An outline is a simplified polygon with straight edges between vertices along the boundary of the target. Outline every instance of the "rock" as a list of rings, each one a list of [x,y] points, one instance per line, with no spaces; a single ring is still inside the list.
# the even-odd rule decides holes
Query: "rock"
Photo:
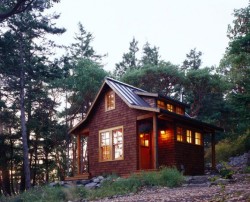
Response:
[[[98,178],[94,178],[91,180],[95,183],[100,183],[100,179]]]
[[[93,182],[87,184],[86,183],[85,188],[89,189],[93,189],[96,188],[97,183]]]
[[[101,181],[105,179],[103,178],[105,177],[101,176],[96,177]]]
[[[52,187],[53,187],[59,184],[57,183],[59,182],[52,182],[48,185]]]
[[[85,185],[91,182],[91,180],[81,180],[81,184],[84,185]]]

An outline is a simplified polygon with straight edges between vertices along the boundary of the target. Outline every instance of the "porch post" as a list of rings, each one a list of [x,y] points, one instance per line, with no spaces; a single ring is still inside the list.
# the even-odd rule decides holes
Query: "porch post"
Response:
[[[153,119],[153,139],[152,137],[153,141],[153,168],[156,169],[158,168],[158,135],[157,118],[156,114],[154,112]]]
[[[80,158],[81,154],[80,156],[81,152],[81,143],[80,134],[78,134],[77,137],[77,166],[78,174],[81,174],[80,169],[81,164],[80,160],[81,156]]]
[[[212,152],[211,150],[212,156],[212,169],[215,170],[216,168],[215,153],[215,132],[213,131],[211,135],[211,148]]]

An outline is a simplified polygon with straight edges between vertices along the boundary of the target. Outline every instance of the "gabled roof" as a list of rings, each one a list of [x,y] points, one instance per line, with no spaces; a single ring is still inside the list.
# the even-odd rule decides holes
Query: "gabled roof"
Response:
[[[158,108],[151,107],[146,101],[139,96],[139,92],[140,93],[150,94],[148,92],[143,90],[127,84],[116,80],[109,77],[106,77],[106,78],[95,99],[86,115],[86,117],[70,130],[69,133],[71,133],[79,126],[84,122],[86,121],[94,106],[99,96],[105,85],[108,85],[124,102],[131,108],[150,111],[156,112],[160,112],[160,109]],[[158,94],[154,94],[157,95],[158,97]]]
[[[70,130],[69,133],[71,133],[75,130],[83,123],[87,120],[97,100],[105,85],[109,86],[130,108],[155,112],[163,112],[166,114],[171,114],[180,118],[187,120],[196,122],[203,123],[192,118],[186,115],[185,116],[176,114],[159,108],[150,106],[150,105],[142,98],[146,96],[148,97],[161,98],[169,100],[184,106],[186,107],[187,105],[183,103],[166,96],[156,93],[150,93],[146,91],[127,84],[108,77],[107,76],[89,110],[86,115],[86,117]],[[207,126],[213,128],[217,130],[219,128],[212,125],[204,123]]]

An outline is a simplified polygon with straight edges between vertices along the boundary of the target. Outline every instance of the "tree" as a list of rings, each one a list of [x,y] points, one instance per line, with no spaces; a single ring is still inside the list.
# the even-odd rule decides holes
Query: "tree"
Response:
[[[186,54],[187,59],[185,60],[184,60],[183,64],[182,69],[186,70],[189,69],[198,70],[201,65],[202,62],[201,61],[200,57],[202,56],[202,52],[199,51],[198,53],[196,50],[196,48],[192,49],[191,49],[189,54]]]
[[[1,22],[14,15],[17,14],[21,13],[29,9],[31,9],[33,3],[34,4],[38,2],[38,3],[42,3],[37,0],[16,0],[18,1],[10,0],[2,0],[2,4],[0,7],[0,22]],[[59,0],[52,0],[51,2],[59,2]],[[51,3],[49,2],[51,1],[47,1],[47,3]],[[43,3],[44,5],[44,2]]]
[[[150,65],[142,67],[141,69],[133,70],[128,71],[122,78],[121,80],[125,82],[151,92],[160,93],[167,96],[171,96],[175,95],[178,96],[179,92],[179,87],[184,81],[184,74],[178,70],[177,66],[171,64],[171,63],[162,61],[159,65],[155,66]]]
[[[9,78],[8,84],[9,88],[13,93],[15,98],[20,101],[19,108],[20,106],[21,122],[21,128],[23,148],[25,183],[25,189],[30,189],[30,179],[29,154],[29,135],[30,131],[27,130],[26,112],[28,115],[28,120],[31,114],[32,101],[28,99],[30,105],[26,104],[26,99],[31,93],[35,84],[44,84],[48,82],[48,78],[54,77],[56,74],[55,70],[51,71],[49,64],[50,62],[46,56],[49,52],[48,51],[51,44],[50,42],[46,44],[44,40],[44,36],[49,33],[52,34],[62,34],[65,30],[54,27],[50,20],[56,19],[60,16],[56,15],[49,16],[42,16],[41,12],[33,11],[35,12],[24,12],[17,16],[8,19],[7,24],[8,25],[7,30],[1,38],[1,42],[3,45],[0,54],[1,60],[0,69],[0,73]],[[37,43],[34,42],[36,38]]]
[[[227,93],[226,98],[230,105],[229,118],[228,123],[230,130],[227,130],[232,134],[241,134],[250,133],[249,129],[250,127],[250,79],[249,81],[250,73],[250,9],[250,4],[246,8],[242,8],[234,11],[235,20],[233,21],[233,25],[229,25],[228,30],[228,36],[230,40],[226,53],[220,64],[219,72],[225,76],[229,84]]]
[[[116,64],[115,67],[114,75],[116,78],[120,78],[125,74],[127,70],[132,69],[137,69],[139,68],[138,59],[136,58],[136,54],[139,50],[138,45],[138,41],[134,40],[136,39],[134,37],[133,40],[130,42],[129,51],[128,53],[124,53],[122,57],[122,61],[121,62]]]
[[[67,78],[64,82],[67,83],[67,88],[71,95],[68,98],[68,103],[69,101],[71,107],[68,110],[68,115],[72,115],[71,119],[75,119],[73,118],[78,115],[76,114],[81,114],[81,118],[85,118],[84,117],[95,97],[98,91],[98,90],[102,84],[105,77],[106,75],[107,77],[107,72],[97,63],[88,59],[83,59],[78,61],[71,76]]]
[[[70,48],[69,48],[71,55],[71,60],[76,61],[84,59],[90,59],[96,61],[97,61],[101,60],[103,56],[99,55],[97,55],[94,49],[91,45],[94,39],[93,35],[89,32],[88,33],[80,22],[79,23],[78,25],[79,29],[79,33],[76,33],[74,38],[76,42],[77,43],[72,43]]]
[[[154,47],[150,47],[150,45],[147,41],[146,43],[143,47],[143,54],[142,58],[140,62],[140,64],[142,67],[146,65],[154,65],[152,66],[158,65],[160,61],[159,60],[159,54],[158,49],[160,49],[155,46]]]

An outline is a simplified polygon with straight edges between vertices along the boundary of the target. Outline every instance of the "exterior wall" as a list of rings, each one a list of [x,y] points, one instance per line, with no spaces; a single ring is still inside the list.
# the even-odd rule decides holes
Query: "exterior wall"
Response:
[[[189,129],[193,131],[202,131],[198,129],[197,130],[194,126],[190,126],[178,123],[177,125],[169,119],[170,120],[159,120],[158,143],[158,158],[159,166],[176,166],[179,170],[184,171],[184,175],[197,175],[204,174],[204,147],[201,145],[197,145],[193,144],[195,141],[193,134],[192,141],[193,143],[180,142],[176,140],[176,127],[181,126],[184,130]],[[166,136],[160,134],[160,130],[166,130]]]
[[[158,143],[158,160],[159,166],[174,166],[176,165],[175,154],[175,144],[174,135],[174,131],[173,127],[171,127],[166,130],[166,135],[161,135],[159,130]]]
[[[145,111],[137,110],[129,108],[125,102],[117,95],[115,95],[115,109],[105,112],[105,91],[99,97],[91,114],[89,118],[89,122],[87,126],[85,126],[89,128],[88,153],[89,157],[89,171],[92,176],[111,173],[121,174],[133,172],[138,169],[138,140],[136,124],[136,117],[145,114],[149,112]],[[118,126],[123,126],[124,144],[124,160],[110,161],[103,162],[99,162],[99,131],[102,130],[112,128]]]
[[[184,170],[184,174],[187,175],[200,175],[204,174],[204,150],[203,146],[185,143],[180,142],[176,142],[176,149],[175,147],[176,154],[177,168],[181,170],[185,169]]]

